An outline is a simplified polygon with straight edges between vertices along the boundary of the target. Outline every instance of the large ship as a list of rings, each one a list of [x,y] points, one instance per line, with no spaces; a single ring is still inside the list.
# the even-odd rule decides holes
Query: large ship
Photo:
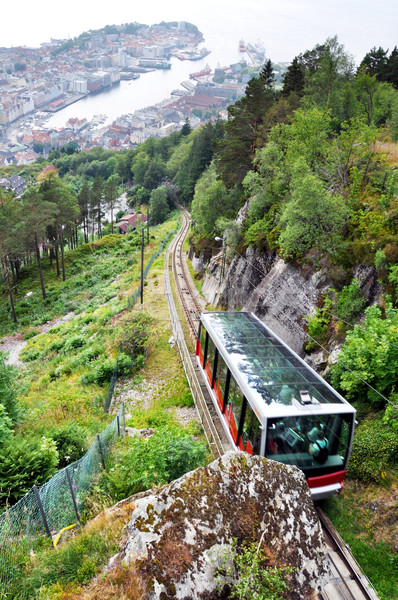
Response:
[[[211,69],[209,65],[207,63],[206,68],[201,71],[193,73],[190,73],[189,76],[190,79],[196,79],[196,78],[205,76],[210,75],[212,70]]]
[[[243,39],[242,38],[239,42],[239,51],[241,52],[245,52],[246,50],[246,48],[245,43]]]

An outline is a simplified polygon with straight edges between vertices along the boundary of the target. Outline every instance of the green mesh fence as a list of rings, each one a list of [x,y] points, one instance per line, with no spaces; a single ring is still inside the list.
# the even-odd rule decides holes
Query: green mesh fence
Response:
[[[39,488],[33,488],[16,504],[0,515],[0,599],[10,598],[12,584],[17,579],[29,553],[33,550],[46,533],[46,527],[40,509],[40,503],[45,517],[47,527],[55,545],[62,529],[78,524],[76,509],[79,515],[83,509],[91,486],[102,469],[102,455],[105,460],[109,453],[116,436],[124,432],[124,405],[122,405],[117,416],[102,433],[98,435],[87,452],[82,458],[56,473],[49,481]],[[74,495],[76,508],[73,500]]]

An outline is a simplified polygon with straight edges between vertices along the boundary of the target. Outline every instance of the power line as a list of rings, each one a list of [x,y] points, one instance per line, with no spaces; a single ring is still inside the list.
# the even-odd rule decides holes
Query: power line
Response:
[[[382,398],[389,404],[398,410],[398,406],[393,403],[385,396],[376,389],[370,384],[363,379],[359,374],[354,371],[339,359],[339,363],[340,363],[349,371],[377,394]],[[326,348],[311,336],[312,335],[307,334],[309,338],[324,350],[330,356],[331,354]]]

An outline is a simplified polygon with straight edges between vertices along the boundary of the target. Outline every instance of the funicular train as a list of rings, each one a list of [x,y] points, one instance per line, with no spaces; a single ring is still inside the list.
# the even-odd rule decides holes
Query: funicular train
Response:
[[[197,360],[230,443],[236,451],[243,451],[299,467],[305,474],[313,499],[318,500],[338,494],[342,489],[354,433],[355,409],[252,313],[244,312],[211,312],[202,314],[196,349]]]

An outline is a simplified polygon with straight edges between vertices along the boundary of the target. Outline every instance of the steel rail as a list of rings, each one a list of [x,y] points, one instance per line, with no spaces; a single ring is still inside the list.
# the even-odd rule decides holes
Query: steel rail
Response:
[[[335,587],[339,594],[338,598],[342,600],[378,600],[378,596],[370,582],[362,572],[360,567],[348,548],[324,512],[318,505],[316,510],[327,541],[331,540],[332,544],[328,543],[331,547],[328,553],[328,558],[330,562],[332,575]],[[348,577],[342,573],[339,567],[331,554],[332,551],[336,552],[339,558],[348,572]],[[331,597],[324,589],[320,597],[327,600]],[[353,583],[357,588],[354,593],[353,586],[349,586],[348,582]],[[337,597],[334,593],[333,599]],[[357,590],[362,595],[358,595]]]
[[[215,425],[208,405],[197,377],[195,369],[196,361],[195,355],[190,354],[187,346],[175,303],[170,280],[170,267],[169,262],[170,256],[175,255],[177,245],[182,235],[185,237],[189,226],[189,221],[186,227],[182,227],[180,232],[170,245],[166,253],[164,277],[165,287],[165,294],[167,299],[174,337],[178,347],[184,369],[201,423],[209,446],[213,452],[214,456],[218,458],[225,454],[226,450]]]

